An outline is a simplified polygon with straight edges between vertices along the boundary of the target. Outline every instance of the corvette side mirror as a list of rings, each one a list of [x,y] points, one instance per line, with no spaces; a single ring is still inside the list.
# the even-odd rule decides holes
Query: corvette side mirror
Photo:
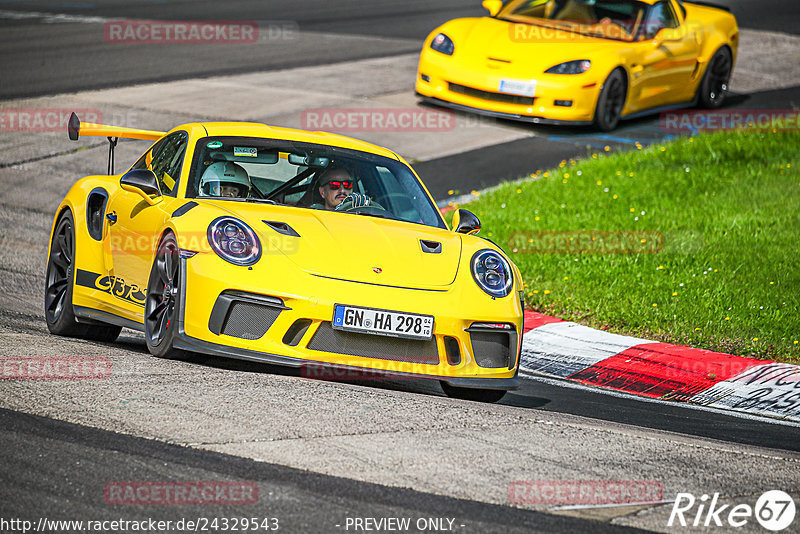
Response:
[[[483,0],[482,5],[489,13],[493,18],[502,8],[503,4],[502,0]]]
[[[162,200],[161,194],[156,176],[151,170],[145,169],[132,169],[120,178],[120,185],[123,190],[139,194],[150,205],[154,205]]]
[[[463,209],[458,209],[453,216],[452,225],[455,232],[469,235],[476,234],[481,230],[481,224],[478,218],[470,211]]]
[[[654,45],[659,46],[664,42],[669,42],[680,41],[682,38],[682,34],[679,28],[674,29],[672,28],[663,28],[658,32],[654,38]]]

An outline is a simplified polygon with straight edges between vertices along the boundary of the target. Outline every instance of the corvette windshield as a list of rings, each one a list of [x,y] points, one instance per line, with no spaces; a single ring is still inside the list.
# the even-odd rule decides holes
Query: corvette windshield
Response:
[[[519,22],[546,28],[562,30],[587,36],[626,41],[631,41],[641,38],[641,30],[649,5],[635,0],[522,0],[510,4],[499,14],[499,18],[513,22]]]
[[[247,137],[207,137],[198,141],[190,174],[187,192],[189,198],[211,197],[234,201],[286,205],[305,209],[328,210],[404,221],[445,228],[443,220],[411,169],[397,160],[369,153],[329,146],[289,141]]]

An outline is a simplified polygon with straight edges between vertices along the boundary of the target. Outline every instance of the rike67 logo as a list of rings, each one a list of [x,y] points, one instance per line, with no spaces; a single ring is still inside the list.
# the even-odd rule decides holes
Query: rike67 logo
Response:
[[[744,527],[754,518],[765,529],[776,532],[786,529],[793,523],[795,517],[796,509],[794,501],[790,495],[780,490],[772,490],[764,493],[760,496],[753,507],[748,504],[719,504],[719,493],[715,493],[711,496],[704,494],[698,499],[690,493],[678,493],[667,524],[668,527],[678,526],[685,527]]]

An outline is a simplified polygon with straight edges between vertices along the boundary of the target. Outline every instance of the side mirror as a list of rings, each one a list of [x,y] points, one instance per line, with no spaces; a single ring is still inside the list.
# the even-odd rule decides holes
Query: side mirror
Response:
[[[139,194],[150,205],[154,205],[161,201],[161,194],[156,176],[151,170],[145,169],[134,169],[122,176],[120,180],[120,185],[123,190]]]
[[[463,209],[458,209],[453,216],[452,225],[455,232],[469,235],[476,234],[481,230],[481,224],[478,218],[470,211]]]
[[[659,46],[664,42],[669,42],[680,41],[682,38],[682,33],[680,28],[663,28],[657,32],[654,38],[654,45]]]
[[[482,5],[489,13],[493,17],[497,15],[502,8],[503,4],[502,0],[483,0]]]

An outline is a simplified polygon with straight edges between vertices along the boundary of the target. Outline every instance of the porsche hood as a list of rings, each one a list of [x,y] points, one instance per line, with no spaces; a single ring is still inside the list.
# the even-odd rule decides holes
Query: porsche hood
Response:
[[[405,287],[439,287],[451,285],[456,277],[462,249],[461,236],[445,230],[422,225],[368,216],[317,210],[280,207],[241,203],[227,207],[228,202],[213,202],[215,206],[244,221],[258,234],[263,250],[260,262],[274,261],[277,256],[282,256],[302,270],[313,275],[358,282]]]

